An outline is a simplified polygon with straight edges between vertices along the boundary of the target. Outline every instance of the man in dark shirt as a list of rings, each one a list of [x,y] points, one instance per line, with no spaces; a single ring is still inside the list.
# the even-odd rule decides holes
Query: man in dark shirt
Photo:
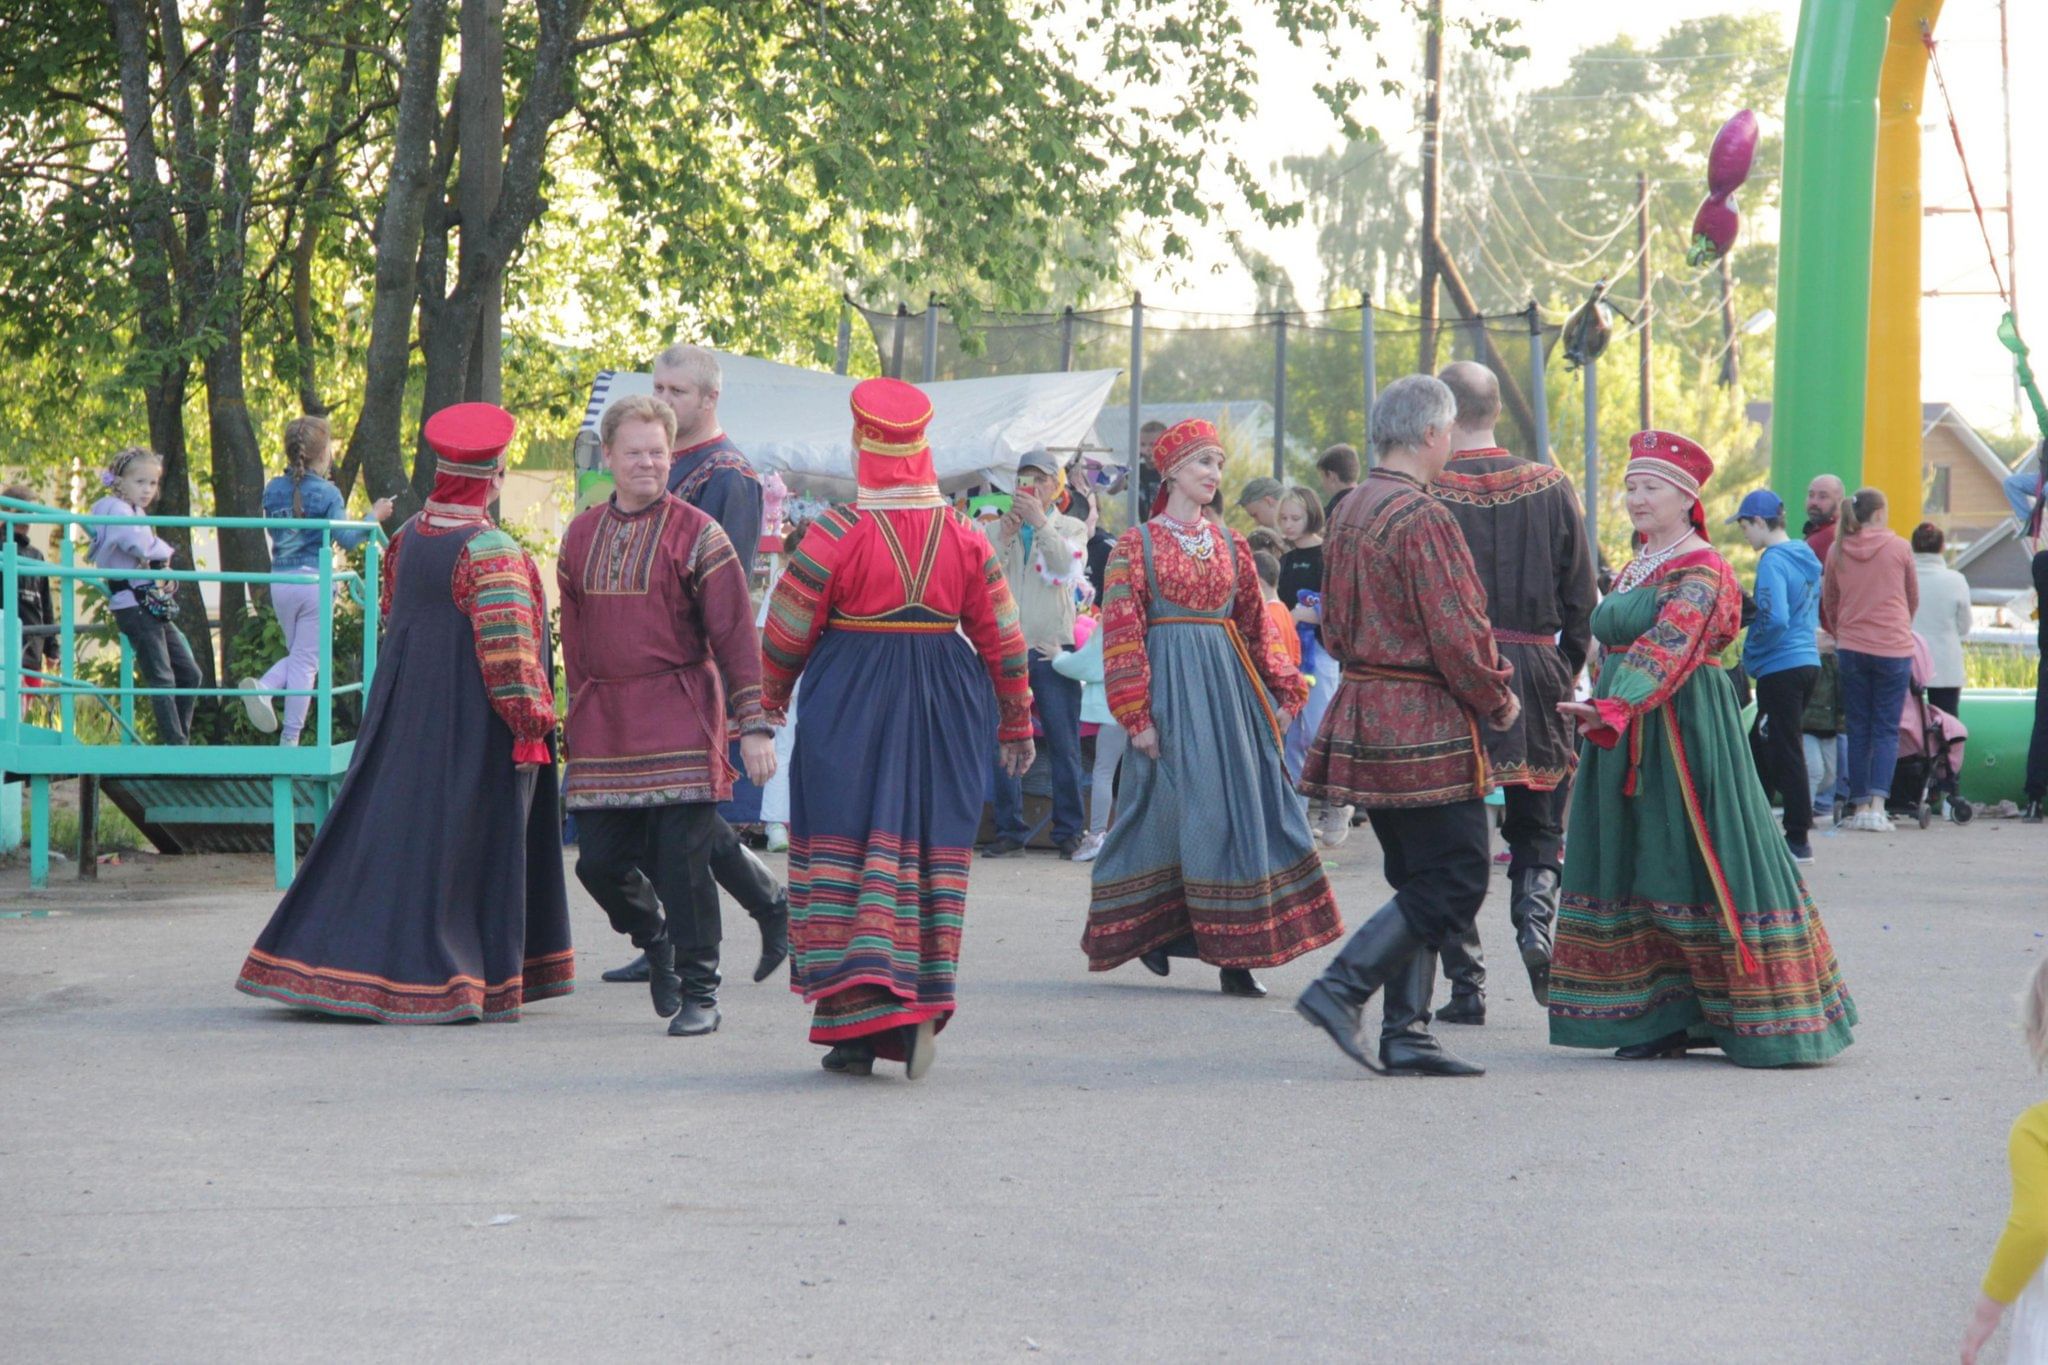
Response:
[[[723,378],[715,355],[702,347],[676,344],[657,356],[653,364],[654,396],[676,414],[676,434],[667,490],[711,516],[722,528],[750,579],[761,535],[763,492],[760,478],[719,425],[717,410]],[[714,815],[715,825],[707,857],[715,881],[757,921],[763,944],[753,980],[764,980],[787,958],[788,894],[721,816]],[[610,982],[647,981],[649,972],[645,953],[624,966],[602,974]]]
[[[667,490],[711,516],[722,527],[751,578],[758,552],[762,526],[763,490],[760,477],[719,425],[717,410],[722,381],[718,360],[711,352],[698,346],[676,345],[661,353],[653,363],[654,396],[676,412],[677,432]]]
[[[1326,501],[1324,507],[1326,519],[1334,516],[1337,508],[1347,494],[1355,488],[1360,477],[1361,464],[1358,452],[1348,444],[1339,443],[1329,446],[1316,461]]]
[[[1488,613],[1501,656],[1514,668],[1512,683],[1522,705],[1517,724],[1486,736],[1489,759],[1506,803],[1502,831],[1510,850],[1510,916],[1538,1004],[1545,1003],[1561,877],[1565,819],[1577,746],[1572,724],[1555,709],[1575,696],[1575,680],[1589,653],[1595,593],[1592,553],[1576,494],[1561,470],[1513,455],[1499,445],[1495,430],[1501,413],[1500,381],[1491,369],[1473,362],[1457,362],[1438,376],[1456,399],[1451,458],[1433,490],[1460,526],[1487,597]],[[1453,998],[1435,1017],[1443,1023],[1483,1024],[1485,972],[1476,925],[1441,952]]]

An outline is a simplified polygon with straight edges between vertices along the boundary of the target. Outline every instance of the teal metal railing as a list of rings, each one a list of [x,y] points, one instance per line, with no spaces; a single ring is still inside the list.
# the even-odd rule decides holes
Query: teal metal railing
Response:
[[[48,783],[52,776],[92,775],[123,776],[270,777],[279,885],[288,885],[295,856],[293,780],[315,781],[314,821],[324,817],[331,788],[345,771],[354,743],[334,741],[334,698],[365,692],[375,673],[378,642],[377,584],[388,539],[376,522],[282,518],[95,516],[0,496],[0,706],[0,766],[30,780],[31,884],[45,885],[48,871]],[[155,746],[141,744],[135,724],[136,698],[188,696],[238,702],[245,694],[236,685],[184,688],[137,686],[132,648],[109,620],[90,634],[111,633],[121,649],[118,686],[100,686],[78,676],[77,642],[81,635],[79,585],[116,579],[256,584],[307,583],[308,571],[254,573],[191,569],[131,569],[81,564],[72,530],[116,526],[205,530],[306,530],[320,533],[321,552],[310,576],[319,586],[321,634],[318,678],[313,688],[270,690],[274,698],[309,697],[315,708],[314,744],[289,748],[276,744]],[[59,661],[55,672],[25,666],[25,632],[19,611],[22,578],[49,578],[61,593],[58,615]],[[334,675],[335,602],[344,590],[363,606],[361,680],[337,684]],[[118,743],[92,744],[79,733],[79,702],[106,705],[118,721]],[[336,570],[333,560],[334,532],[367,530],[364,571]],[[14,526],[56,527],[53,561],[36,561],[19,555]],[[31,721],[26,703],[33,698],[53,699],[54,725]]]

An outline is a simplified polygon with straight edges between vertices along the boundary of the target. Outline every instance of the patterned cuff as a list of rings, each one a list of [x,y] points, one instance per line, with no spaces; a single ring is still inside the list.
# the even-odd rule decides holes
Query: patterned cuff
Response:
[[[516,765],[546,765],[552,763],[552,756],[545,738],[515,741],[513,756]]]
[[[1612,749],[1618,744],[1632,722],[1632,714],[1627,704],[1614,698],[1604,698],[1591,703],[1600,716],[1600,721],[1586,731],[1586,738],[1604,749]]]

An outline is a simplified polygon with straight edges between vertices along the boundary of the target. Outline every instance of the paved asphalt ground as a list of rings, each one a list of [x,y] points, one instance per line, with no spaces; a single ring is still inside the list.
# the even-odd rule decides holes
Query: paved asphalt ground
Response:
[[[1486,1028],[1442,1031],[1492,1073],[1476,1081],[1383,1080],[1358,1070],[1289,1008],[1327,952],[1265,975],[1268,1001],[1224,999],[1207,968],[1089,975],[1079,952],[1086,872],[1040,853],[975,867],[957,1021],[925,1081],[828,1076],[783,983],[728,982],[715,1038],[669,1039],[640,989],[595,979],[628,953],[572,879],[579,989],[509,1025],[398,1028],[315,1021],[233,992],[235,968],[275,901],[260,859],[137,860],[90,890],[68,881],[32,896],[19,869],[0,878],[0,1361],[895,1360],[1831,1361],[1948,1361],[2005,1208],[2005,1128],[2046,1087],[2025,1066],[2010,1003],[2048,928],[2041,887],[2048,831],[1983,820],[1968,827],[1821,838],[1812,880],[1864,1018],[1856,1047],[1826,1068],[1757,1074],[1708,1058],[1637,1065],[1551,1048],[1520,971],[1502,962]],[[1364,830],[1331,861],[1349,923],[1384,899],[1374,842]],[[731,967],[753,961],[752,924],[729,911]],[[1497,879],[1482,926],[1506,946],[1506,885]]]

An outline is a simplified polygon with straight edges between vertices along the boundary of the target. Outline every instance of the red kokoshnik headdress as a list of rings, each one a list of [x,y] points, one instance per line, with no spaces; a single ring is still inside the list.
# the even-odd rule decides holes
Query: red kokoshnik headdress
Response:
[[[934,413],[930,398],[916,386],[897,379],[878,378],[861,381],[851,395],[858,490],[855,506],[870,509],[945,507],[946,503],[939,491],[926,431]]]
[[[1646,476],[1661,480],[1689,495],[1692,500],[1689,518],[1696,532],[1704,539],[1709,539],[1701,496],[1714,471],[1714,462],[1704,449],[1688,438],[1667,431],[1649,430],[1636,433],[1630,440],[1630,457],[1623,477]]]
[[[1167,495],[1166,481],[1180,465],[1206,451],[1223,452],[1219,431],[1210,421],[1191,417],[1174,425],[1161,434],[1155,445],[1152,460],[1161,478],[1161,485],[1149,514],[1156,517],[1164,510]]]
[[[429,502],[479,509],[487,505],[493,493],[492,478],[504,469],[504,454],[516,430],[516,418],[493,403],[475,402],[454,405],[434,413],[424,424],[423,437],[437,455],[436,478]]]

